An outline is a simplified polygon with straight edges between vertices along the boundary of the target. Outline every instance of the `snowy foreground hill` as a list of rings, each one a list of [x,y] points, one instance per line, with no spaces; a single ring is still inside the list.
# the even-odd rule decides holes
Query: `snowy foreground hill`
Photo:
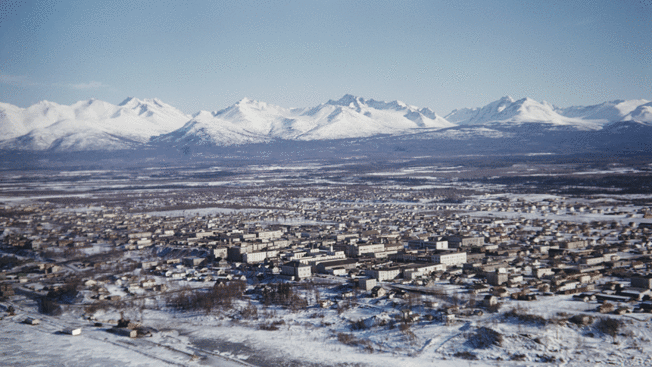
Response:
[[[96,100],[81,101],[69,106],[43,101],[24,109],[0,102],[0,149],[6,151],[48,151],[52,152],[103,151],[163,148],[179,150],[253,144],[317,142],[322,145],[347,139],[372,144],[394,144],[409,140],[432,141],[434,147],[460,140],[474,140],[477,144],[499,146],[513,143],[513,138],[520,138],[547,141],[554,146],[562,133],[588,134],[582,138],[602,146],[609,143],[614,133],[619,136],[613,143],[627,141],[627,133],[631,130],[640,139],[641,134],[649,134],[652,127],[652,103],[646,100],[613,101],[591,106],[556,107],[546,102],[538,102],[528,98],[517,100],[510,97],[504,97],[483,107],[454,110],[443,118],[428,108],[420,108],[397,101],[387,102],[347,95],[338,100],[331,100],[314,107],[304,108],[285,108],[245,98],[233,105],[215,112],[201,111],[191,116],[157,99],[140,100],[130,97],[118,105]],[[528,145],[519,147],[527,152]]]

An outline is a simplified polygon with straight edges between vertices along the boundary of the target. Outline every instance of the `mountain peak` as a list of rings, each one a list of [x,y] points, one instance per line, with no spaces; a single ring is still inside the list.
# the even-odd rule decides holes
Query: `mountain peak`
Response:
[[[339,100],[342,101],[347,101],[351,102],[358,99],[359,97],[347,93]]]
[[[118,106],[124,106],[130,103],[135,100],[138,101],[135,97],[130,96],[128,97],[120,103],[119,102]]]
[[[545,102],[541,103],[528,97],[515,100],[510,96],[505,96],[480,108],[455,110],[445,117],[450,121],[462,125],[469,124],[476,125],[488,123],[513,123],[536,122],[544,122],[554,124],[567,124],[572,122],[557,114],[549,103]]]
[[[336,101],[330,100],[329,99],[328,104],[342,106],[349,106],[352,104],[358,107],[360,103],[364,103],[364,99],[350,94],[345,94],[343,97]]]
[[[151,98],[153,99],[148,99],[144,101],[150,103],[151,103],[159,107],[164,107],[165,103],[160,100],[161,99],[155,98]]]
[[[498,102],[505,102],[512,103],[516,102],[516,100],[510,96],[508,95],[499,99]],[[524,98],[527,99],[527,98],[528,97]]]
[[[539,106],[541,105],[541,103],[535,100],[528,97],[525,97],[515,101],[507,102],[509,104],[516,106],[522,107]]]
[[[437,117],[434,111],[433,112],[430,108],[424,107],[418,111],[420,112],[420,113],[429,118],[435,120]]]
[[[271,106],[264,102],[259,101],[246,97],[244,97],[233,105],[221,111],[235,109],[239,110],[243,108],[248,109],[265,109]]]
[[[233,108],[243,107],[258,108],[265,108],[269,105],[265,102],[262,102],[257,100],[246,97],[245,97],[240,100],[236,102],[236,103],[225,109],[226,110]]]
[[[160,100],[161,99],[156,98],[140,99],[129,96],[118,105],[120,107],[126,107],[124,106],[132,107],[136,107],[142,105],[152,105],[158,107],[165,107],[165,103]]]

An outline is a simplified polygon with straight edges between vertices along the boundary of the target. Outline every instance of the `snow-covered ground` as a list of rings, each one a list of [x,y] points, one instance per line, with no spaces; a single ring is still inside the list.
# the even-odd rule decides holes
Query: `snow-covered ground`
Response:
[[[17,307],[16,315],[7,317],[5,312],[0,320],[1,339],[0,350],[2,357],[1,364],[5,366],[125,366],[182,366],[203,364],[225,366],[243,366],[239,361],[232,361],[228,357],[207,353],[199,357],[196,351],[188,345],[187,338],[180,337],[176,331],[165,331],[157,333],[151,338],[132,339],[107,332],[111,325],[96,326],[92,323],[70,314],[66,314],[56,318],[38,314],[33,307]],[[61,331],[68,328],[82,328],[81,335],[73,336],[65,334]],[[23,323],[26,317],[32,317],[40,320],[40,325],[28,325]]]
[[[573,300],[571,296],[543,297],[535,301],[505,301],[501,311],[517,308],[522,312],[541,316],[550,323],[522,322],[503,316],[503,312],[464,317],[449,325],[436,318],[432,321],[421,320],[410,324],[409,331],[401,331],[400,322],[390,326],[407,306],[403,300],[374,299],[360,296],[356,306],[339,314],[336,309],[321,309],[317,305],[295,312],[272,306],[265,308],[258,304],[258,319],[243,319],[237,310],[246,304],[240,303],[234,311],[204,313],[149,309],[139,315],[144,325],[157,329],[153,336],[131,339],[106,332],[108,324],[98,327],[82,317],[80,310],[72,308],[63,315],[56,318],[37,314],[31,301],[13,301],[19,306],[16,316],[4,316],[1,321],[3,342],[0,346],[4,365],[28,366],[43,365],[120,365],[131,366],[154,365],[205,365],[238,366],[240,361],[260,366],[284,365],[445,366],[517,366],[555,365],[578,366],[611,365],[648,366],[652,364],[652,323],[648,314],[633,314],[611,317],[623,320],[624,326],[615,338],[603,334],[591,326],[580,327],[565,320],[577,313],[601,317],[594,311],[598,304]],[[470,341],[480,327],[490,328],[503,335],[502,343],[484,348],[474,347]],[[420,315],[437,314],[434,308],[424,306],[426,302],[411,308]],[[97,312],[96,318],[103,321],[120,318],[117,311]],[[82,335],[73,337],[59,332],[67,327],[82,327]],[[33,326],[21,324],[27,315],[41,319],[41,324]],[[278,330],[260,330],[259,324],[280,322]],[[342,333],[352,336],[357,342],[345,345],[337,337]],[[454,357],[462,352],[477,355],[478,360],[466,360]],[[358,331],[350,326],[358,320],[365,320],[366,326]],[[325,288],[321,296],[328,297],[330,292]],[[126,309],[126,316],[137,314]],[[441,283],[442,288],[451,287]]]

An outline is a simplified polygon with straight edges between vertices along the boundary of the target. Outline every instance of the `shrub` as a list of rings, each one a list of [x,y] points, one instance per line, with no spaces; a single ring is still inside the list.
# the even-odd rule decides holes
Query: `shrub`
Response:
[[[81,286],[81,278],[70,278],[60,289],[49,291],[46,297],[54,301],[68,304],[73,303],[78,294],[78,292]]]
[[[545,325],[549,322],[545,318],[539,315],[535,315],[527,313],[524,309],[517,307],[505,313],[504,316],[506,318],[515,318],[519,321],[523,323],[531,323],[541,325]]]
[[[338,303],[337,308],[338,315],[350,309],[354,306],[354,304],[349,298]]]
[[[538,359],[539,357],[539,362],[544,363],[552,363],[556,362],[556,358],[555,356],[543,355],[537,355]]]
[[[417,339],[416,335],[410,330],[408,329],[402,332],[407,339],[408,340],[411,342],[415,342]]]
[[[499,312],[500,309],[502,305],[500,302],[493,305],[488,306],[487,309],[490,312],[494,313]]]
[[[614,311],[615,307],[613,304],[606,302],[605,302],[600,306],[598,307],[598,311],[601,313],[609,313]]]
[[[14,267],[19,266],[27,262],[27,261],[19,259],[15,257],[11,256],[3,256],[1,257],[0,258],[0,269],[10,269]]]
[[[55,316],[60,315],[62,311],[60,305],[54,300],[50,298],[46,297],[41,297],[39,300],[39,312],[43,314]]]
[[[306,300],[302,298],[294,292],[292,285],[288,283],[279,283],[275,284],[272,284],[264,289],[262,294],[263,298],[263,303],[268,306],[273,304],[287,307],[293,310],[298,310],[307,307],[308,304]]]
[[[494,345],[499,346],[502,344],[503,339],[503,335],[496,331],[490,328],[482,327],[477,329],[476,333],[471,336],[467,341],[468,345],[474,348],[481,349],[485,349],[490,347]]]
[[[399,329],[401,332],[405,332],[409,330],[410,328],[410,324],[406,323],[402,323],[399,325]]]
[[[454,357],[469,360],[476,360],[478,359],[476,354],[468,351],[462,351],[454,354]]]
[[[337,337],[339,342],[349,345],[357,345],[357,343],[358,339],[353,336],[352,334],[342,333],[338,333]]]
[[[338,341],[344,344],[351,346],[362,346],[368,352],[373,353],[373,347],[370,341],[356,338],[354,335],[345,333],[338,333],[337,336]]]
[[[279,327],[273,324],[261,324],[259,327],[260,330],[275,331],[279,329]]]
[[[104,310],[107,309],[107,304],[104,302],[95,302],[85,307],[85,312],[88,314],[93,314],[100,310]]]
[[[593,323],[593,317],[592,317],[588,315],[578,314],[580,315],[575,315],[570,318],[569,321],[577,325],[581,326],[585,326],[590,324]]]
[[[596,327],[599,331],[614,338],[615,338],[619,330],[623,324],[622,320],[611,318],[603,318],[597,323]]]
[[[257,319],[258,317],[258,311],[256,306],[250,303],[247,306],[241,310],[241,314],[242,318],[247,319]]]
[[[524,354],[513,354],[510,358],[510,360],[515,361],[525,361],[526,359],[526,355]]]
[[[352,322],[351,323],[351,329],[354,330],[364,330],[368,329],[364,319],[359,319],[358,321]]]
[[[259,329],[262,330],[273,331],[278,330],[280,325],[284,325],[285,324],[284,320],[279,320],[271,323],[264,323],[259,326]]]
[[[230,281],[225,284],[220,284],[216,283],[212,289],[209,295],[210,300],[215,303],[216,306],[221,306],[225,308],[231,308],[233,300],[242,299],[246,288],[246,283],[243,281]]]

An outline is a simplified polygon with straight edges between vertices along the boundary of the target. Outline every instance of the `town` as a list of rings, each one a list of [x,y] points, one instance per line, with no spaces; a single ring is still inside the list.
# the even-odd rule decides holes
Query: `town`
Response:
[[[649,322],[652,311],[652,197],[638,194],[540,194],[510,192],[501,185],[452,179],[438,180],[436,185],[397,185],[375,180],[366,185],[333,183],[286,185],[292,172],[268,169],[264,184],[182,187],[123,189],[87,190],[83,196],[14,191],[0,208],[0,316],[3,327],[12,322],[22,328],[50,327],[49,331],[73,335],[102,335],[132,348],[153,348],[148,340],[168,347],[164,363],[203,363],[211,359],[255,365],[275,365],[280,359],[289,365],[378,365],[386,358],[405,358],[426,364],[436,360],[459,360],[518,365],[524,363],[605,362],[649,365],[652,345]],[[190,330],[196,322],[216,331],[188,332],[190,348],[167,337],[171,329]],[[314,340],[304,353],[292,349],[293,337]],[[269,333],[288,333],[278,341],[264,341]],[[336,357],[318,356],[345,347],[348,352]],[[316,344],[330,344],[310,359]],[[8,178],[4,191],[18,190]],[[246,339],[224,336],[238,333],[239,329]],[[260,353],[260,349],[275,349],[276,353]],[[385,176],[386,181],[395,179],[396,172]]]

